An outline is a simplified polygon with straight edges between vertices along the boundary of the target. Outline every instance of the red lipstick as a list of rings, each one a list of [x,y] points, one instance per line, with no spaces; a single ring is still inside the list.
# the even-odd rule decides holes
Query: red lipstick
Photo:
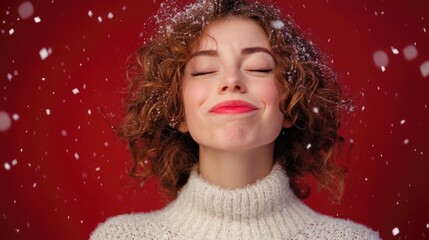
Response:
[[[237,114],[250,112],[258,109],[257,108],[257,107],[247,102],[239,100],[230,100],[232,101],[227,101],[219,103],[212,107],[209,111],[210,113],[223,114]]]

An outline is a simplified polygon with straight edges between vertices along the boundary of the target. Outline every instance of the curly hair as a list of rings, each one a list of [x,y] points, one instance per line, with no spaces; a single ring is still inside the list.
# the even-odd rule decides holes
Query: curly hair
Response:
[[[198,161],[198,145],[189,134],[178,131],[178,127],[184,118],[184,108],[182,99],[181,88],[185,67],[190,58],[193,47],[197,44],[208,25],[215,20],[227,17],[247,18],[256,22],[266,33],[272,49],[276,66],[275,78],[285,90],[280,100],[279,106],[286,119],[292,121],[292,127],[283,129],[275,141],[274,157],[284,168],[290,180],[291,186],[297,196],[302,198],[308,195],[298,180],[308,174],[313,175],[321,187],[335,186],[333,192],[341,195],[343,184],[343,171],[334,161],[343,140],[338,133],[340,125],[339,114],[343,101],[340,86],[333,71],[327,65],[326,60],[315,48],[312,43],[304,38],[290,17],[282,18],[279,9],[267,3],[230,0],[201,0],[178,9],[177,4],[163,4],[160,11],[155,17],[159,27],[148,43],[138,49],[136,61],[129,65],[127,76],[130,82],[126,114],[118,129],[118,135],[128,141],[133,157],[133,164],[129,175],[143,181],[152,176],[158,178],[164,190],[174,196],[187,181],[192,168]]]

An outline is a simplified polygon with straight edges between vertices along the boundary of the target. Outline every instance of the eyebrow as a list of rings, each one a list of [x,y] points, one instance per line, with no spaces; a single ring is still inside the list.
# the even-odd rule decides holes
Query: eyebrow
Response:
[[[247,55],[259,52],[264,52],[268,54],[273,57],[273,55],[267,48],[261,47],[251,47],[249,48],[245,48],[241,50],[241,54],[243,55]]]
[[[192,54],[191,57],[191,58],[199,56],[209,56],[211,57],[218,56],[218,54],[216,50],[201,50],[203,51],[198,51]]]
[[[248,55],[259,52],[263,52],[269,54],[270,56],[274,58],[272,53],[266,48],[262,47],[248,47],[250,48],[245,48],[241,50],[241,55]],[[216,57],[218,56],[218,52],[215,50],[204,50],[195,52],[191,55],[191,59],[195,57],[200,56]]]

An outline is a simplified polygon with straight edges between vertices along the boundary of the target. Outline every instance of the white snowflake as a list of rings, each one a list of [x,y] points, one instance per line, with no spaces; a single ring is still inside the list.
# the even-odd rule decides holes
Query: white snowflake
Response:
[[[395,236],[399,234],[399,232],[400,232],[398,227],[394,227],[396,228],[393,228],[392,232],[393,236]]]
[[[406,60],[410,61],[415,59],[416,57],[417,59],[418,53],[417,48],[413,45],[409,45],[407,46],[403,49],[403,53]]]
[[[314,113],[318,114],[319,112],[319,108],[315,107],[314,106],[313,111]]]
[[[0,131],[5,131],[9,129],[11,127],[12,121],[8,113],[4,111],[0,111]]]
[[[429,60],[426,61],[420,65],[420,69],[422,76],[426,78],[428,75],[429,77]]]
[[[34,22],[36,23],[40,23],[41,22],[41,18],[39,16],[35,16],[37,17],[34,17]]]
[[[382,50],[377,50],[373,55],[373,59],[376,66],[382,68],[387,66],[389,62],[389,60],[388,56],[386,52]]]
[[[12,119],[16,121],[18,121],[20,117],[19,116],[19,115],[15,113],[15,114],[12,115]]]
[[[34,8],[31,2],[30,1],[26,1],[22,3],[21,3],[18,8],[18,13],[21,19],[22,18],[24,20],[32,16],[34,12]]]
[[[283,29],[285,25],[283,22],[284,21],[278,20],[273,21],[271,22],[271,26],[276,29],[279,30]]]
[[[391,47],[392,53],[396,55],[399,54],[399,50],[396,48],[392,46]]]
[[[52,49],[50,48],[46,49],[48,48],[42,48],[39,52],[39,53],[41,60],[45,60],[52,52]]]
[[[5,161],[4,166],[5,170],[9,171],[11,168],[10,164],[6,162]]]
[[[7,78],[10,82],[11,81],[13,77],[14,76],[10,73],[7,74]]]

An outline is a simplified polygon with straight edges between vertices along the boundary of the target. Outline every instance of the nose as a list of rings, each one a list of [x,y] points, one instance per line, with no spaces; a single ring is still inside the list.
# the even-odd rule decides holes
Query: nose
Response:
[[[221,82],[219,86],[219,93],[223,94],[224,93],[231,92],[242,93],[246,92],[246,88],[245,84],[244,79],[240,70],[238,69],[231,69],[226,72],[224,77],[223,77]]]

